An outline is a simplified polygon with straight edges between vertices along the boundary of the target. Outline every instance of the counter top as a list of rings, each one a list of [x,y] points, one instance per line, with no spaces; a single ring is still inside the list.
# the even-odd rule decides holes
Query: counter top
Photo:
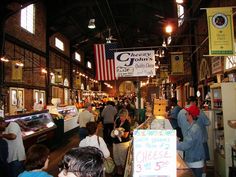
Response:
[[[172,127],[168,125],[170,124],[168,119],[160,119],[158,120],[154,118],[148,118],[144,123],[140,125],[137,129],[151,129],[156,130],[161,129],[165,130],[166,129],[172,129]],[[186,164],[179,154],[177,153],[176,152],[177,157],[176,158],[177,164],[176,162],[177,170],[177,177],[194,177],[194,175],[192,171]],[[131,177],[133,173],[133,144],[132,142],[128,152],[125,169],[125,173],[124,177]]]

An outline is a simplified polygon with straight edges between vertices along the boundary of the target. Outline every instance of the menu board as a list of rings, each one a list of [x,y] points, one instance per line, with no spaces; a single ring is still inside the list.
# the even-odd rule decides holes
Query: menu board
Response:
[[[135,130],[133,134],[134,138],[133,146],[135,151],[133,151],[134,155],[133,177],[176,177],[176,130]]]

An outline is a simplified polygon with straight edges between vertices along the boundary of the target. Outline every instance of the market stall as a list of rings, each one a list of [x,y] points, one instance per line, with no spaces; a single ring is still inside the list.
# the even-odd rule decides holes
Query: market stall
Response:
[[[21,128],[24,145],[26,149],[32,145],[32,144],[45,142],[49,142],[49,140],[52,140],[55,135],[55,132],[56,126],[52,119],[52,118],[48,110],[43,110],[45,111],[39,111],[27,113],[18,114],[14,115],[6,116],[5,119],[6,122],[10,122],[13,121],[19,124],[20,128]]]
[[[145,130],[162,130],[166,130],[170,132],[172,131],[172,128],[168,120],[163,118],[164,119],[158,119],[151,117],[150,117],[142,124],[136,129],[144,131],[140,134],[145,135]],[[129,177],[134,176],[134,169],[136,170],[135,172],[137,172],[137,163],[135,167],[134,164],[135,162],[134,157],[134,149],[138,147],[139,149],[140,147],[140,146],[148,142],[143,142],[137,146],[137,143],[135,148],[134,143],[134,139],[133,139],[130,146],[127,157],[125,171],[124,177]],[[178,177],[194,177],[194,176],[191,170],[187,166],[176,150],[176,161],[175,165],[177,169],[176,173]],[[138,166],[138,168],[141,167],[140,169],[148,168],[149,173],[152,169],[152,165],[149,165],[153,163],[153,158],[149,158],[151,159],[150,163],[146,162],[146,166],[142,164],[141,166]],[[171,165],[169,160],[168,158],[165,164],[166,165],[172,166],[174,165]],[[142,141],[147,141],[148,137],[144,137]],[[146,146],[148,147],[142,148],[144,149],[151,148],[151,146]],[[172,149],[171,153],[174,154]],[[153,132],[149,134],[153,135]],[[161,135],[160,138],[164,138]],[[166,132],[164,131],[161,133]],[[167,142],[169,141],[170,143],[169,139]],[[155,149],[157,149],[156,146]],[[159,170],[159,165],[158,168]]]
[[[60,117],[58,119],[62,118],[64,121],[64,133],[69,131],[73,129],[78,127],[77,121],[79,112],[76,107],[77,106],[72,105],[64,106],[53,106],[51,105],[46,108],[50,110],[48,111],[52,114],[57,115],[53,117]],[[82,109],[81,110],[82,112]]]

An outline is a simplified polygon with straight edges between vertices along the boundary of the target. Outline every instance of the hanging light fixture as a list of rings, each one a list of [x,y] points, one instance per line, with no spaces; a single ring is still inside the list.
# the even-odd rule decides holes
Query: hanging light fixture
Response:
[[[162,47],[166,47],[166,43],[164,38],[163,40]]]
[[[95,19],[90,19],[89,21],[88,28],[92,29],[96,28],[95,23]]]
[[[43,69],[42,67],[41,72],[45,74],[47,73],[47,70],[44,68]]]
[[[1,59],[1,61],[5,62],[9,62],[9,58],[8,60],[5,56],[2,56]]]
[[[17,60],[15,64],[16,66],[23,67],[24,65],[21,61]]]
[[[183,3],[183,0],[176,0],[176,3],[181,4]]]

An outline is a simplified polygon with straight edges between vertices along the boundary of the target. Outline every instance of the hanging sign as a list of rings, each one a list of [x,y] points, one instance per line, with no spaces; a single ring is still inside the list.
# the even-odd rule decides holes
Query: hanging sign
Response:
[[[63,83],[62,70],[63,69],[54,69],[55,73],[55,83]]]
[[[219,57],[216,57],[212,58],[212,63],[211,61],[212,69],[212,74],[215,74],[223,71],[222,59]]]
[[[18,66],[17,63],[17,61],[12,61],[12,81],[22,81],[23,74],[22,70],[22,66]]]
[[[133,177],[138,177],[155,176],[176,177],[176,130],[135,130],[133,135],[134,137],[134,141],[133,145],[134,149],[134,164]]]
[[[174,75],[183,75],[184,73],[184,68],[183,53],[181,52],[171,52],[171,74]]]
[[[78,74],[76,74],[75,77],[75,84],[76,88],[80,88],[81,86],[81,76]]]
[[[232,7],[221,7],[217,8],[207,8],[207,17],[208,25],[209,45],[209,55],[220,56],[224,56],[233,55],[235,54],[234,47],[234,31],[233,22]]]
[[[155,69],[155,61],[154,50],[149,50],[151,51],[133,51],[119,52],[115,52],[115,60],[116,76],[119,77],[127,77],[146,76],[152,76],[156,74]]]

